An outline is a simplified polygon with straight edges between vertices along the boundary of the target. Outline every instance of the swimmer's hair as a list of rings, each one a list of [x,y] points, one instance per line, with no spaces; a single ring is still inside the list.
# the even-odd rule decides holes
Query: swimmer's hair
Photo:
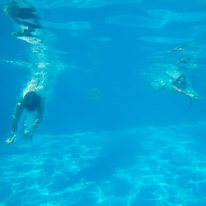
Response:
[[[23,98],[23,104],[26,109],[30,111],[33,111],[35,110],[39,107],[41,100],[40,94],[39,96],[36,92],[32,91],[29,91],[31,92],[26,93]]]
[[[10,16],[10,15],[14,16],[12,15],[16,15],[17,11],[18,13],[19,8],[16,2],[15,1],[11,1],[13,2],[8,3],[3,9],[6,14]]]

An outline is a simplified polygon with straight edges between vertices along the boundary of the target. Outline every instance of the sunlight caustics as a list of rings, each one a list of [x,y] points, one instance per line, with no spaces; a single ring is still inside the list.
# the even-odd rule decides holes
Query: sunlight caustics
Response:
[[[23,206],[29,203],[35,205],[41,204],[68,205],[86,203],[92,206],[100,205],[123,206],[131,206],[148,204],[165,206],[172,205],[177,206],[183,204],[187,206],[195,205],[202,206],[206,203],[205,197],[206,163],[205,155],[196,152],[192,146],[195,144],[194,139],[196,132],[202,131],[204,135],[205,122],[200,122],[195,125],[175,125],[167,127],[149,127],[129,129],[121,132],[127,136],[120,138],[116,138],[115,142],[108,137],[115,133],[104,132],[104,134],[86,133],[54,136],[54,135],[37,136],[32,144],[22,142],[11,147],[1,155],[1,167],[0,190],[4,190],[4,197],[0,202],[9,204],[17,202]],[[129,156],[125,153],[125,160],[133,159],[129,165],[125,165],[122,161],[111,170],[104,169],[109,174],[105,176],[103,171],[100,170],[101,166],[105,167],[104,157],[109,152],[104,148],[110,144],[118,146],[125,137],[128,141],[128,135],[134,143],[134,152]],[[115,158],[112,150],[107,159],[108,165],[112,164]],[[119,150],[117,154],[121,157],[122,150]],[[9,165],[5,160],[4,156],[8,157]],[[124,150],[132,149],[124,145]],[[13,151],[14,156],[7,153]],[[43,138],[45,144],[41,144]],[[22,157],[25,161],[22,165]],[[199,142],[201,145],[201,138]]]

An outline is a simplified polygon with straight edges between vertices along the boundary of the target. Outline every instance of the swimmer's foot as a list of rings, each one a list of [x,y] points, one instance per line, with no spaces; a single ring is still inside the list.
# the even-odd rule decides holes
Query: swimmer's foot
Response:
[[[16,140],[16,135],[13,135],[13,136],[5,141],[5,145],[7,146],[7,145],[15,142]]]

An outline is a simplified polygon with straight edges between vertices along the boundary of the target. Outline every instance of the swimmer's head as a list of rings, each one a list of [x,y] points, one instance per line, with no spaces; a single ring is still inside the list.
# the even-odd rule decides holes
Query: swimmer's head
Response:
[[[186,89],[187,85],[187,81],[186,76],[182,75],[174,82],[174,85],[181,89]]]
[[[16,2],[17,1],[13,1],[11,2],[4,7],[4,11],[7,15],[12,17],[16,17],[17,14],[19,10],[19,8]]]
[[[33,110],[37,109],[40,104],[41,99],[40,95],[39,95],[35,92],[33,91],[29,91],[31,92],[26,93],[24,97],[23,98],[23,103],[26,109],[30,111],[35,111]]]
[[[181,84],[185,84],[186,82],[186,77],[183,75],[181,76],[177,79],[177,83]]]

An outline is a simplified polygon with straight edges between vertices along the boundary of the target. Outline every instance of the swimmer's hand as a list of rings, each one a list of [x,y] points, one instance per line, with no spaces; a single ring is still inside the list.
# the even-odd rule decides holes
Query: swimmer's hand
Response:
[[[31,139],[32,141],[32,131],[25,131],[24,136],[22,136],[26,139]]]
[[[10,138],[5,141],[5,145],[7,145],[15,142],[16,140],[16,135],[14,133]]]

